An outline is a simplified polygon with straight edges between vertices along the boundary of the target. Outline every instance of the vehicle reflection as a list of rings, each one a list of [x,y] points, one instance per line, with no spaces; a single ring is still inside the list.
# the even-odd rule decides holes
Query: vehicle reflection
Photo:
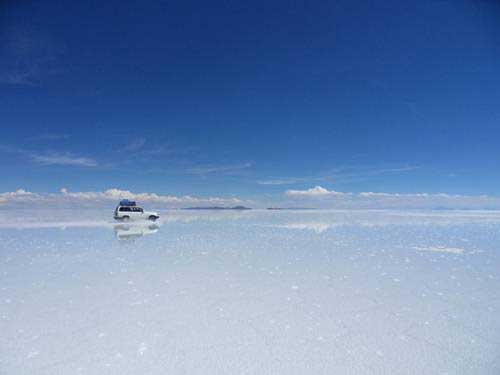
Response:
[[[158,232],[160,226],[156,224],[141,225],[118,224],[113,227],[115,234],[117,240],[122,241],[131,241],[136,240],[145,236],[154,234]]]

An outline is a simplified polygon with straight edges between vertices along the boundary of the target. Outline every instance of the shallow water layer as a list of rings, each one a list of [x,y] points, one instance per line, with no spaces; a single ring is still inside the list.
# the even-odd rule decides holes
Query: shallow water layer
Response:
[[[160,222],[116,224],[109,220],[109,212],[88,210],[75,218],[71,211],[43,212],[39,210],[18,213],[0,212],[0,373],[11,374],[425,374],[500,374],[500,212],[308,211],[260,211],[231,212],[164,211]]]

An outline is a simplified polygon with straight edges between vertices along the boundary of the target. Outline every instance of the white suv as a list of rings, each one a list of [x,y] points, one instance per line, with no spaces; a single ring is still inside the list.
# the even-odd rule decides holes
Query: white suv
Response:
[[[159,217],[158,213],[154,212],[145,211],[140,207],[136,206],[135,202],[126,200],[122,200],[116,208],[114,214],[115,220],[126,221],[131,220],[144,219],[154,221],[158,219]]]

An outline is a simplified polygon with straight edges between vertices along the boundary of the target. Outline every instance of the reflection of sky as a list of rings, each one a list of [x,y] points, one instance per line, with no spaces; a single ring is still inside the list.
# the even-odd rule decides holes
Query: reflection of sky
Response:
[[[462,213],[334,212],[277,212],[256,211],[245,213],[163,213],[159,230],[150,235],[143,235],[152,223],[117,224],[104,218],[100,226],[77,225],[75,218],[66,219],[75,225],[43,227],[0,226],[0,262],[0,368],[7,373],[49,374],[53,373],[122,374],[149,373],[290,373],[464,373],[495,374],[499,368],[500,338],[499,223],[495,214]],[[116,241],[117,230],[139,235],[135,241]],[[84,217],[82,223],[91,223],[90,217]],[[56,223],[66,222],[61,214]]]
[[[320,233],[330,228],[347,225],[362,226],[409,225],[443,225],[500,223],[500,211],[437,211],[361,210],[288,210],[280,211],[258,210],[241,211],[179,210],[160,211],[160,223],[190,223],[198,221],[217,222],[215,221],[233,222],[238,221],[261,225],[268,225],[292,229],[310,229]],[[42,209],[26,209],[17,211],[5,210],[0,210],[0,228],[29,228],[58,227],[113,227],[116,223],[109,211],[104,210],[86,209],[78,211],[63,209],[48,210]],[[135,221],[131,225],[147,225],[149,222]]]

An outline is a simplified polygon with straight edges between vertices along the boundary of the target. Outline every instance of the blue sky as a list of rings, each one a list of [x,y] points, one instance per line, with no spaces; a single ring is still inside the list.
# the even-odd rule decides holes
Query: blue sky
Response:
[[[201,2],[114,1],[102,2],[3,2],[0,8],[0,173],[0,192],[11,192],[20,188],[39,193],[53,193],[64,187],[73,192],[104,191],[111,188],[160,194],[233,197],[271,202],[283,199],[287,191],[307,191],[319,185],[328,191],[418,194],[500,195],[500,146],[500,22],[500,5],[495,1],[344,1],[326,2],[255,1],[244,4],[225,1]]]

